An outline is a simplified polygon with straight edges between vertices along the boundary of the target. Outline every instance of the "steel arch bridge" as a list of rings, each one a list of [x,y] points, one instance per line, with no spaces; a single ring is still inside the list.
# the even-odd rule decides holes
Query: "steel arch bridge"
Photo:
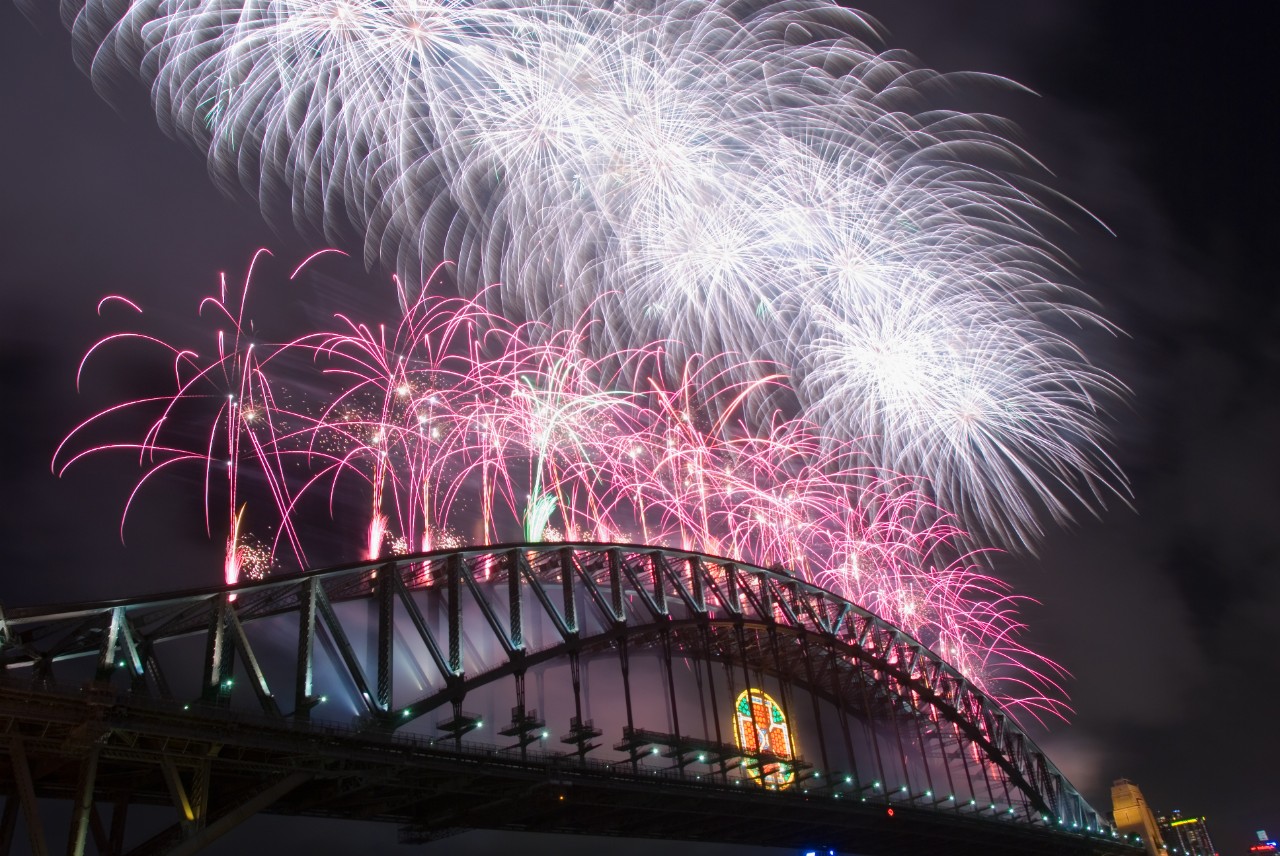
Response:
[[[622,544],[516,544],[410,556],[173,595],[63,607],[14,610],[0,616],[0,750],[9,754],[0,842],[6,852],[22,810],[34,853],[46,849],[35,808],[41,796],[73,801],[68,852],[81,853],[90,839],[101,853],[194,852],[258,810],[397,822],[405,842],[426,841],[466,828],[510,828],[792,846],[824,845],[850,853],[897,853],[945,847],[952,853],[1134,853],[1141,848],[1119,836],[1009,717],[942,659],[902,631],[856,605],[786,573],[690,552]],[[142,841],[126,824],[129,804],[174,805],[177,821]]]

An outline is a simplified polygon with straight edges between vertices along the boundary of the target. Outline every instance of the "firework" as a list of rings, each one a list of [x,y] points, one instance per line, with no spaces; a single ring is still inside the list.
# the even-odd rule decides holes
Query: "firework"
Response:
[[[115,405],[82,422],[56,447],[52,467],[58,475],[87,455],[110,450],[136,452],[144,473],[125,502],[121,525],[122,540],[128,511],[141,488],[156,476],[178,465],[194,464],[203,469],[205,524],[210,535],[215,531],[215,484],[222,482],[226,524],[225,581],[233,584],[249,566],[256,573],[264,573],[279,542],[269,548],[242,538],[241,468],[251,461],[277,511],[285,512],[291,503],[285,475],[278,465],[273,415],[278,411],[263,366],[273,358],[272,349],[257,348],[246,336],[245,308],[254,266],[265,251],[254,256],[241,288],[230,290],[224,274],[218,294],[200,301],[200,315],[213,321],[213,347],[203,356],[193,349],[175,347],[156,335],[137,332],[113,333],[93,345],[81,361],[76,379],[78,389],[90,364],[108,345],[139,344],[165,354],[171,362],[174,383],[171,391]],[[88,442],[76,452],[73,446],[122,416],[129,425],[143,417],[147,426],[140,439],[102,443]],[[283,538],[300,562],[306,560],[287,513],[281,513],[277,539]],[[119,301],[142,313],[133,301],[114,295],[99,302],[99,313],[107,301]],[[202,435],[188,433],[195,424],[205,426]]]
[[[918,481],[863,464],[858,449],[824,436],[814,423],[775,412],[766,431],[755,431],[746,406],[766,387],[785,388],[783,378],[762,364],[749,369],[725,357],[693,359],[672,376],[667,341],[595,359],[585,350],[596,321],[584,320],[565,332],[508,322],[476,301],[421,294],[392,330],[339,316],[335,326],[276,345],[247,337],[249,280],[230,294],[224,277],[220,293],[201,302],[202,315],[212,323],[210,357],[141,333],[112,333],[91,348],[87,359],[102,359],[109,348],[140,340],[174,364],[173,388],[108,408],[75,428],[54,457],[57,472],[92,454],[123,450],[138,454],[143,471],[126,504],[160,472],[184,463],[202,470],[211,532],[225,509],[225,579],[257,578],[278,565],[363,558],[507,541],[638,542],[694,550],[787,569],[839,592],[927,642],[995,696],[1034,713],[1063,711],[1053,663],[1045,665],[1016,642],[1018,600],[983,570],[952,518],[920,492]],[[124,441],[96,442],[97,432],[124,430]],[[313,537],[337,530],[341,543],[315,545]],[[183,434],[193,421],[205,429]],[[276,532],[269,540],[249,530]]]
[[[177,3],[66,0],[64,11],[93,77],[105,81],[124,68],[145,78],[163,127],[204,147],[220,183],[258,194],[267,214],[338,238],[354,227],[364,238],[366,258],[395,267],[406,284],[406,310],[436,259],[456,259],[459,284],[501,283],[485,299],[509,315],[540,321],[552,338],[590,316],[588,347],[597,359],[669,339],[669,368],[696,354],[741,354],[723,377],[728,387],[759,380],[759,365],[781,366],[804,414],[840,442],[855,440],[883,471],[921,474],[938,503],[963,513],[970,527],[1012,544],[1035,542],[1042,508],[1057,521],[1123,487],[1123,478],[1105,452],[1104,408],[1122,392],[1116,381],[1090,364],[1060,330],[1106,326],[1066,284],[1061,257],[1038,226],[1049,222],[1028,156],[1004,136],[999,121],[949,110],[942,97],[953,79],[868,47],[874,23],[826,0],[768,3],[594,2],[460,3],[449,0],[193,0]]]

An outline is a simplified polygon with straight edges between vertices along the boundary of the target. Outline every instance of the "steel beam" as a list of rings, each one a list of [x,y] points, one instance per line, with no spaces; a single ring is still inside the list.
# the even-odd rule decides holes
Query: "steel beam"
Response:
[[[501,624],[493,607],[484,593],[483,587],[476,580],[471,570],[466,563],[462,563],[460,569],[468,589],[490,627],[495,637],[509,658],[515,655],[517,648],[512,641],[508,632]]]
[[[95,804],[91,801],[88,806],[89,830],[92,835],[99,856],[115,856],[115,852],[112,848],[109,834],[103,822]]]
[[[298,608],[299,630],[296,668],[294,718],[304,720],[309,719],[311,708],[317,703],[314,694],[314,652],[317,594],[320,583],[318,578],[313,577],[299,583],[299,604]]]
[[[201,692],[201,700],[207,703],[217,703],[223,700],[225,696],[224,674],[228,666],[225,611],[228,597],[224,592],[209,599],[209,612],[208,626]]]
[[[110,610],[106,634],[104,634],[96,675],[96,681],[108,681],[116,667],[115,658],[115,652],[120,631],[120,625],[124,616],[123,606]]]
[[[16,786],[27,826],[28,835],[32,856],[47,856],[48,851],[45,842],[43,826],[39,813],[34,784],[24,745],[23,739],[14,737],[10,743],[10,752]]]
[[[571,548],[566,547],[559,551],[559,564],[560,582],[562,589],[564,622],[568,632],[575,635],[579,633],[579,626],[574,582],[575,578]]]
[[[452,673],[440,646],[423,617],[420,610],[410,594],[400,582],[398,573],[395,577],[399,596],[411,623],[426,647],[441,676],[447,679]]]
[[[234,647],[239,653],[248,673],[248,677],[263,710],[267,715],[277,716],[281,715],[278,705],[267,684],[264,673],[253,651],[246,634],[233,606],[228,605],[226,612],[226,623],[232,631],[235,641]]]
[[[393,682],[394,626],[394,609],[396,589],[396,582],[400,572],[394,563],[389,563],[380,569],[376,585],[377,591],[378,618],[377,631],[377,678],[375,702],[379,711],[385,714],[390,712],[393,704]]]
[[[463,558],[457,554],[453,554],[446,561],[446,581],[448,617],[448,675],[458,676],[463,673],[462,639],[461,580]]]
[[[196,814],[176,766],[170,756],[162,755],[160,761],[161,770],[173,804],[179,814],[179,823],[186,832],[194,829]]]
[[[538,601],[555,626],[562,639],[568,640],[574,636],[564,618],[552,602],[543,585],[523,555],[518,559],[523,577],[528,583]]]
[[[93,810],[93,797],[98,766],[99,746],[95,745],[89,749],[82,763],[72,809],[71,824],[68,842],[68,856],[83,856]]]
[[[377,709],[361,666],[346,634],[334,611],[322,586],[317,586],[315,590],[315,603],[322,624],[334,645],[366,713],[372,713]]]

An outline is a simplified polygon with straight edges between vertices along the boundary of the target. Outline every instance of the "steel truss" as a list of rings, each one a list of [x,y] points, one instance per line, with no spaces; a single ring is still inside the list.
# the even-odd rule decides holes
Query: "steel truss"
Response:
[[[0,845],[6,853],[22,810],[34,853],[46,852],[35,810],[38,796],[72,800],[68,852],[123,852],[130,803],[172,804],[178,821],[130,852],[193,852],[257,811],[369,818],[400,823],[405,841],[430,840],[457,828],[500,827],[687,838],[792,846],[820,843],[866,853],[945,847],[953,853],[1132,853],[1020,728],[975,686],[913,638],[858,606],[788,574],[694,553],[630,545],[522,544],[411,556],[168,596],[57,608],[12,610],[0,616],[0,747],[10,758]],[[735,744],[729,720],[733,691],[767,684],[793,720],[804,719],[806,758],[749,754]],[[465,709],[481,698],[492,712],[497,696],[512,701],[510,724],[489,727],[510,742],[500,747],[475,741],[486,715]],[[794,773],[794,786],[773,792],[757,786],[753,770],[782,762]],[[603,662],[617,679],[607,693],[590,690]],[[529,706],[529,681],[563,721]],[[612,707],[613,713],[598,725],[589,712]]]

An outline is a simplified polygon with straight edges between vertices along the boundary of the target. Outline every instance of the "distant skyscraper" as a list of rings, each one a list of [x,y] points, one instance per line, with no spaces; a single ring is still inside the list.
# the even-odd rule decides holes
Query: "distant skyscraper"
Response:
[[[1114,819],[1118,831],[1123,834],[1138,834],[1142,839],[1149,856],[1166,856],[1167,852],[1155,817],[1137,785],[1124,778],[1114,781],[1111,793]]]
[[[1174,810],[1167,816],[1158,817],[1159,828],[1172,856],[1214,856],[1216,852],[1211,842],[1204,817],[1185,817],[1180,810]]]

